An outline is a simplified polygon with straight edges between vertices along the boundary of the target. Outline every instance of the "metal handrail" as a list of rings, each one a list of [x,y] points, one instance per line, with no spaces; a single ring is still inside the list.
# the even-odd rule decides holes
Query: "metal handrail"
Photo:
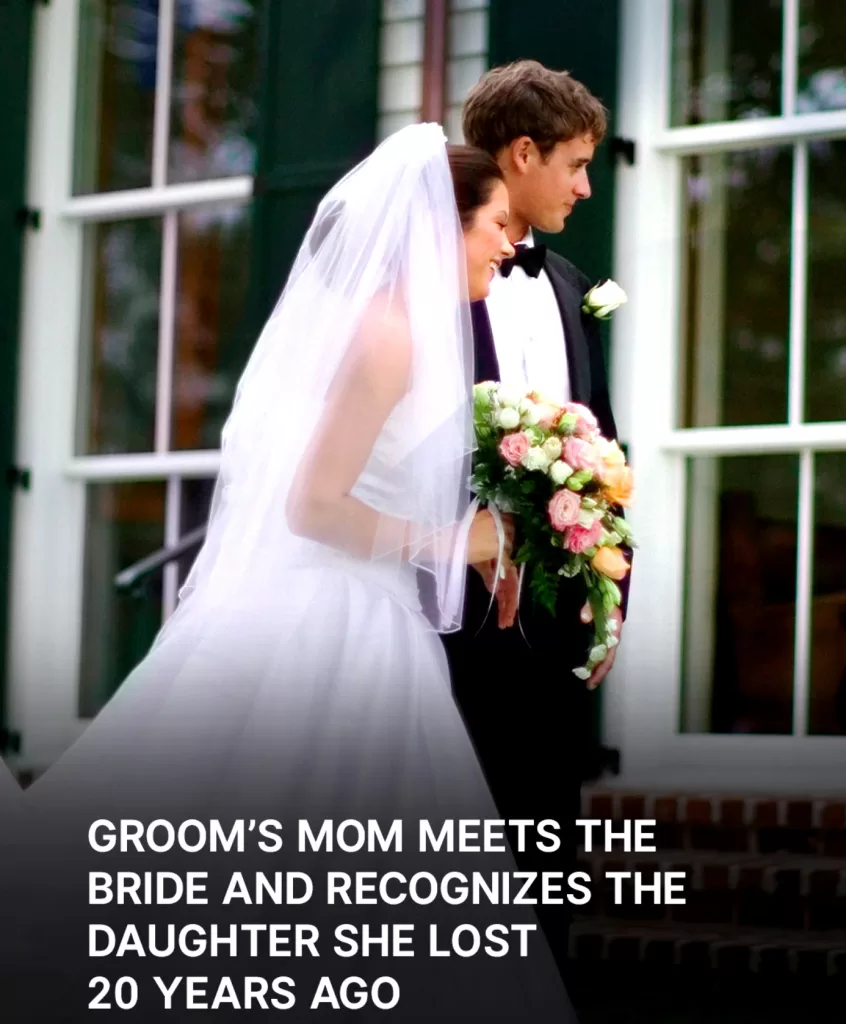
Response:
[[[157,571],[201,545],[206,535],[206,524],[184,535],[176,544],[164,547],[140,560],[120,572],[114,579],[114,586],[119,590],[130,590]]]

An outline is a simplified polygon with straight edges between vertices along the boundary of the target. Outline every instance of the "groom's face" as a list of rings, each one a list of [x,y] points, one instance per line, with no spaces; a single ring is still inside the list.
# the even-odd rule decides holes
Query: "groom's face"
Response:
[[[594,153],[595,143],[589,135],[560,142],[544,157],[533,142],[527,139],[513,149],[515,175],[508,175],[512,209],[527,225],[548,233],[557,233],[563,230],[566,221],[579,201],[591,197],[588,169]]]

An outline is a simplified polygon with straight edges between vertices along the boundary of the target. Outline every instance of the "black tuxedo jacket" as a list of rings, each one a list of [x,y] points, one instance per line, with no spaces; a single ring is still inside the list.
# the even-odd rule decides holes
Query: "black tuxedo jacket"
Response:
[[[583,298],[592,285],[589,279],[571,263],[557,254],[547,250],[545,269],[550,279],[560,312],[564,331],[572,401],[587,405],[596,416],[602,434],[609,439],[617,439],[617,430],[610,403],[608,379],[598,322],[594,316],[582,312]],[[484,300],[471,305],[475,347],[475,381],[499,380],[499,369],[490,321]],[[573,592],[584,585],[578,580],[562,580],[560,591],[568,591],[573,599],[560,601],[559,618],[572,615],[574,605],[584,600]],[[620,584],[624,617],[627,609],[630,573]],[[521,606],[521,618],[525,624],[527,615],[532,619],[529,596],[525,594]],[[473,601],[468,609],[468,620],[464,628],[473,628],[474,607],[479,601]]]

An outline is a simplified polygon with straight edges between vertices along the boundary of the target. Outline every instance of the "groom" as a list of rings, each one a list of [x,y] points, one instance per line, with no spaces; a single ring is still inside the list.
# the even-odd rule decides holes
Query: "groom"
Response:
[[[551,70],[532,60],[491,69],[473,88],[464,107],[463,126],[466,142],[489,152],[502,168],[511,200],[507,235],[518,251],[497,273],[488,299],[473,306],[477,381],[496,379],[527,392],[535,389],[558,405],[570,400],[590,406],[605,437],[617,437],[597,321],[581,311],[583,297],[592,284],[574,265],[534,241],[532,230],[558,234],[578,203],[591,197],[588,166],[606,131],[606,112],[600,102],[567,73]],[[483,580],[490,567],[469,572],[464,630],[445,637],[456,695],[503,819],[553,819],[561,823],[562,851],[557,855],[514,851],[521,870],[565,871],[564,906],[538,907],[540,920],[561,969],[566,961],[569,927],[566,874],[575,869],[575,819],[579,818],[581,780],[590,777],[597,750],[592,748],[589,695],[614,665],[615,647],[585,685],[570,670],[586,661],[591,630],[579,618],[587,596],[582,581],[562,579],[556,616],[534,608],[527,587],[520,605],[520,624],[500,629],[496,606],[485,619],[491,597]]]

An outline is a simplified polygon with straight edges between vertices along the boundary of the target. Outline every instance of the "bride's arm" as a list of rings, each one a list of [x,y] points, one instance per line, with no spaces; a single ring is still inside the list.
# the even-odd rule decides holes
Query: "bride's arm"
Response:
[[[362,557],[371,557],[378,536],[388,529],[404,537],[406,524],[398,520],[391,521],[350,494],[390,413],[405,393],[410,380],[412,347],[406,319],[382,305],[369,310],[334,382],[314,433],[295,475],[286,509],[289,528],[295,533]]]
[[[409,522],[379,513],[350,494],[390,413],[409,388],[412,366],[412,344],[407,320],[402,310],[382,303],[372,304],[333,385],[318,425],[295,475],[286,510],[289,528],[296,534],[366,559],[381,551],[401,552],[408,559]],[[488,511],[476,515],[470,530],[467,557],[469,563],[497,557],[498,548],[496,529]],[[450,547],[449,529],[443,541],[447,551]]]

